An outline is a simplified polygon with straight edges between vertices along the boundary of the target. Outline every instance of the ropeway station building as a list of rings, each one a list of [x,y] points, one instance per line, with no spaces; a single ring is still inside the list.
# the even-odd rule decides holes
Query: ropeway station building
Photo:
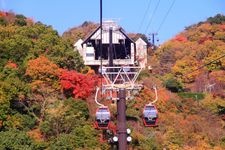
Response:
[[[118,24],[114,21],[109,20],[107,21],[103,21],[102,28],[102,57],[101,59],[100,46],[100,38],[101,40],[100,31],[100,26],[95,29],[86,39],[80,39],[74,43],[75,50],[79,51],[80,54],[83,58],[85,66],[86,65],[96,69],[102,64],[103,66],[107,66],[109,62],[109,53],[110,41],[111,41],[113,61],[113,65],[116,66],[139,66],[143,68],[145,68],[147,64],[147,44],[144,40],[140,38],[136,41],[133,41]],[[111,34],[110,32],[111,29]]]

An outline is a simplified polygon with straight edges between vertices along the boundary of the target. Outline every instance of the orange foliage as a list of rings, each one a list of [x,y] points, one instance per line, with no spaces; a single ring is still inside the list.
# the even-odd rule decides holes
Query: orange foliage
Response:
[[[0,11],[0,17],[5,17],[7,15],[6,12]]]
[[[40,130],[41,129],[34,129],[32,130],[31,130],[28,132],[27,133],[30,137],[36,141],[40,142],[43,141],[43,136]]]
[[[204,44],[203,43],[208,40],[212,40],[214,38],[210,37],[206,36],[207,37],[203,37],[198,40],[199,45],[200,44]]]
[[[0,119],[0,129],[2,127],[3,123],[2,119],[1,121]]]
[[[172,40],[182,42],[187,42],[187,38],[185,36],[181,35],[178,35]]]
[[[220,30],[221,28],[224,32],[225,30],[225,24],[221,24],[220,26]]]
[[[214,78],[219,81],[222,82],[224,82],[225,84],[225,77],[224,79],[225,75],[225,71],[221,70],[217,70],[219,71],[215,71],[211,73],[210,72],[210,77]]]
[[[167,101],[170,99],[170,93],[165,89],[159,89],[158,91],[158,95],[159,99],[166,102]]]
[[[56,78],[60,75],[60,70],[58,66],[52,62],[47,58],[45,56],[41,56],[37,58],[29,61],[28,62],[26,73],[26,75],[31,77],[34,80],[40,80],[49,81]]]

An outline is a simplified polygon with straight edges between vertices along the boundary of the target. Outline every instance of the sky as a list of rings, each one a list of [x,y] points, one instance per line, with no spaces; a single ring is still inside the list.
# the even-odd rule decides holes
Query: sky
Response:
[[[159,44],[168,40],[185,29],[185,27],[195,24],[201,21],[205,21],[208,17],[212,17],[218,14],[225,14],[225,0],[103,0],[103,20],[113,19],[128,33],[142,33],[149,37],[153,32],[158,34],[154,37],[159,39]],[[100,14],[99,16],[100,0],[0,0],[0,10],[7,11],[11,11],[17,14],[22,14],[27,17],[31,18],[36,21],[40,21],[46,25],[50,25],[62,35],[63,33],[71,28],[81,25],[85,21],[99,22]]]

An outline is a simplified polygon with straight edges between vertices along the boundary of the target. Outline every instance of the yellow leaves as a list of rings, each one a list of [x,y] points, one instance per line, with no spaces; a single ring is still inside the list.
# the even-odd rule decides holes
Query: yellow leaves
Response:
[[[46,111],[50,116],[54,117],[58,117],[62,116],[65,112],[65,111],[69,109],[67,107],[66,109],[63,103],[64,102],[59,102],[59,105],[58,103],[57,107],[47,109]]]
[[[196,70],[198,68],[199,64],[194,58],[189,56],[185,56],[183,59],[179,60],[177,60],[175,64],[172,68],[172,72],[179,78],[183,80],[185,82],[193,82],[198,73],[199,72],[194,70]],[[191,71],[195,71],[193,72]]]
[[[0,85],[0,105],[4,104],[7,100],[7,96],[4,92],[2,87],[1,86],[1,82]]]
[[[215,39],[217,40],[221,40],[225,41],[225,33],[220,31],[219,31],[215,33]]]
[[[2,26],[0,26],[0,35],[1,39],[6,39],[15,34],[16,30],[16,26],[10,25],[6,26],[8,27]]]
[[[207,95],[205,99],[203,100],[205,101],[201,101],[201,104],[208,109],[215,113],[218,113],[219,109],[218,110],[218,106],[224,107],[225,109],[225,103],[224,99],[223,99],[219,97],[214,97],[211,95]]]
[[[11,126],[12,126],[13,129],[17,129],[22,128],[22,123],[21,125],[22,121],[21,118],[17,117],[19,116],[13,115],[15,116],[9,116],[7,117],[7,121],[9,121]]]

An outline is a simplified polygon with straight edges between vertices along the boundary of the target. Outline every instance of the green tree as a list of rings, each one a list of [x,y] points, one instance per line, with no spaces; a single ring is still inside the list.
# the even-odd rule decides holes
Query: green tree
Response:
[[[32,140],[29,137],[25,132],[16,130],[9,130],[11,131],[0,132],[0,149],[7,149],[14,150],[12,149],[19,150],[24,150],[24,149],[28,150],[32,150],[34,145],[33,144]]]
[[[182,84],[174,78],[170,78],[168,79],[164,82],[164,86],[169,90],[172,92],[181,92],[183,89]]]
[[[212,24],[222,24],[220,23],[225,22],[225,16],[221,14],[217,14],[217,15],[213,17],[210,17],[206,20]]]
[[[94,149],[98,147],[100,147],[100,143],[96,140],[97,136],[97,134],[95,130],[89,125],[85,125],[83,126],[79,126],[74,129],[70,134],[62,134],[57,138],[52,141],[50,145],[50,149],[55,150],[66,149],[70,150],[75,149]]]
[[[47,137],[55,136],[59,138],[60,134],[65,133],[67,134],[71,132],[75,127],[84,125],[85,123],[86,125],[86,121],[89,116],[89,112],[87,106],[85,102],[80,100],[75,100],[71,98],[63,101],[59,101],[55,102],[55,104],[46,110],[47,115],[46,113],[45,119],[41,124],[41,130],[45,135]]]

